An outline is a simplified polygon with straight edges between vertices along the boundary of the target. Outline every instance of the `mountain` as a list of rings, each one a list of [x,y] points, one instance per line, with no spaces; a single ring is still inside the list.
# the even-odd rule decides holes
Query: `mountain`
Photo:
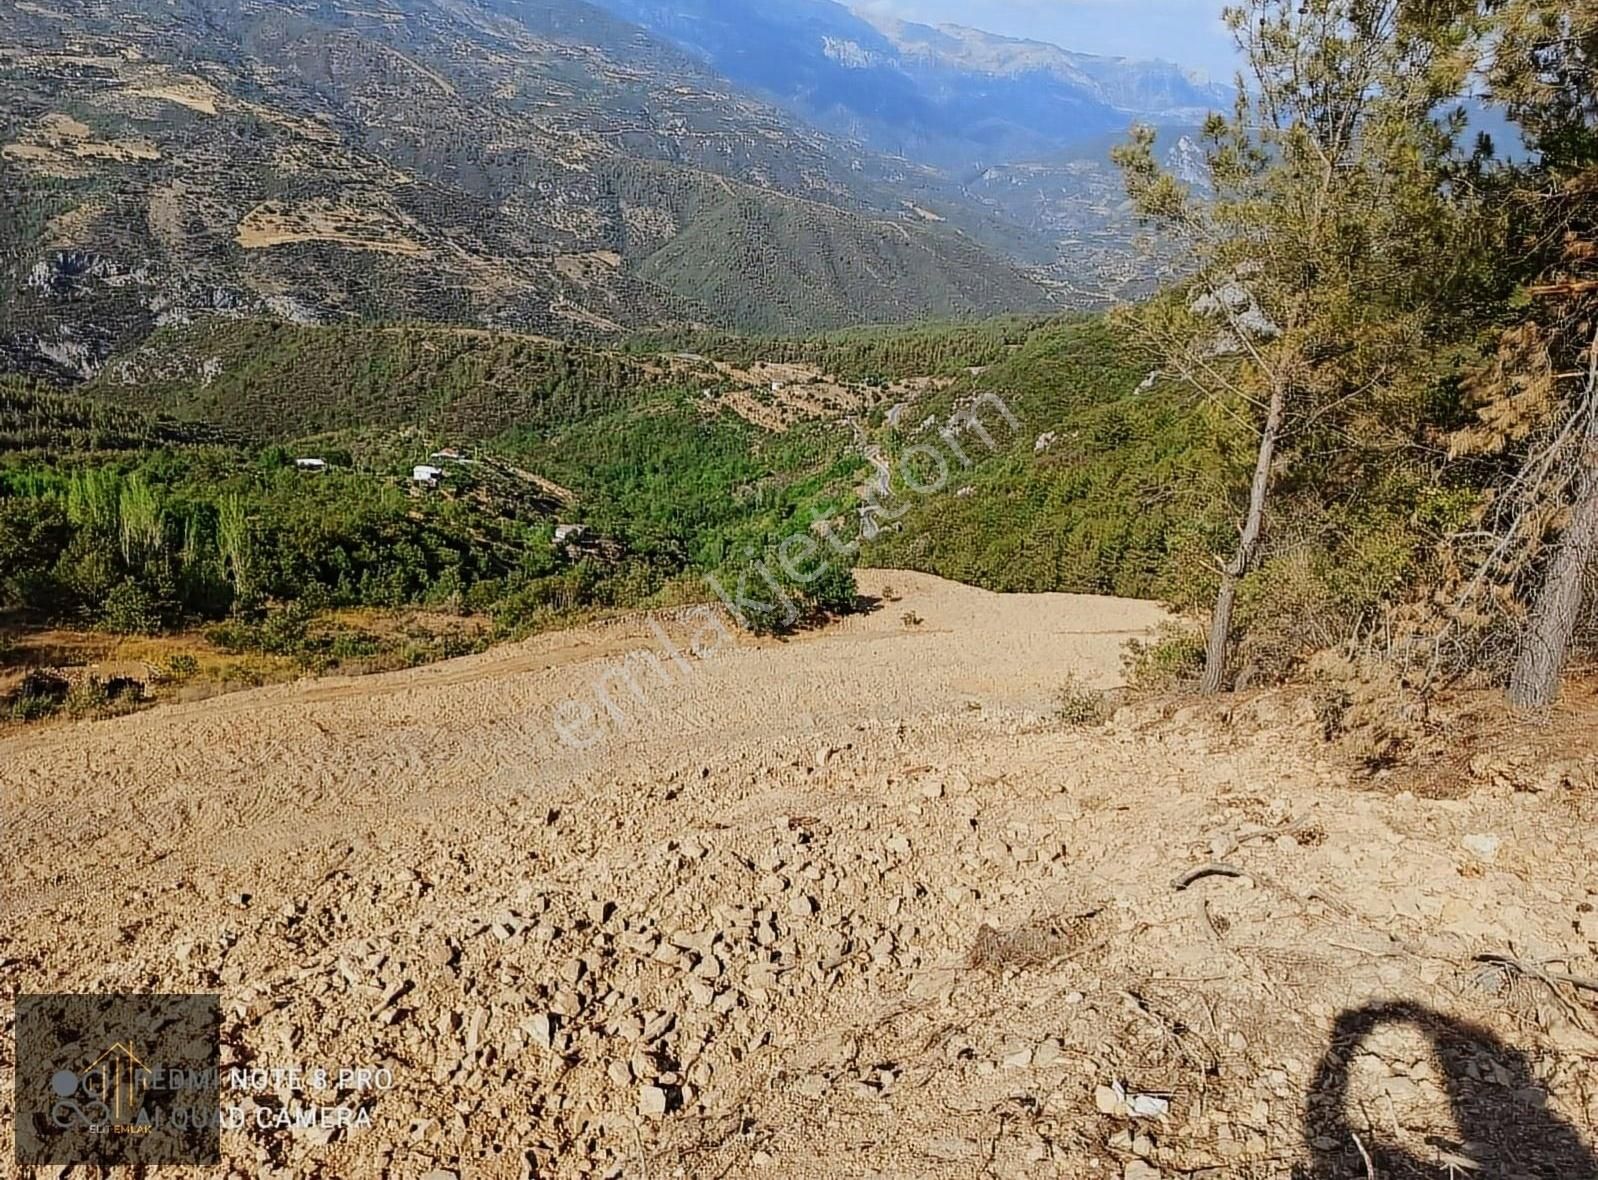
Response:
[[[786,331],[1045,308],[1051,295],[1015,263],[1043,258],[1048,244],[965,197],[930,170],[883,158],[740,89],[698,58],[582,0],[372,0],[356,7],[326,0],[62,0],[0,7],[0,366],[86,378],[156,327],[207,315],[267,315],[300,322],[425,319],[557,334],[608,334],[635,327],[707,324]]]
[[[759,4],[729,4],[722,0],[600,0],[609,11],[662,35],[732,79],[769,95],[824,129],[856,139],[877,150],[950,170],[978,169],[1053,154],[1109,132],[1122,132],[1135,117],[1159,123],[1192,123],[1214,106],[1229,104],[1230,89],[1202,82],[1173,64],[1078,54],[1050,44],[1000,36],[956,25],[931,27],[851,10],[830,0],[775,0]]]

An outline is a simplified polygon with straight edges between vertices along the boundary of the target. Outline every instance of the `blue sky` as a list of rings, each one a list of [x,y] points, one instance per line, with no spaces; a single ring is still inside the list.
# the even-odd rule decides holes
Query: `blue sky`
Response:
[[[1095,53],[1162,58],[1208,72],[1216,80],[1230,80],[1235,67],[1230,36],[1219,21],[1223,0],[842,0],[859,9],[869,8],[923,23],[957,23],[1004,34],[1054,42],[1066,48]]]

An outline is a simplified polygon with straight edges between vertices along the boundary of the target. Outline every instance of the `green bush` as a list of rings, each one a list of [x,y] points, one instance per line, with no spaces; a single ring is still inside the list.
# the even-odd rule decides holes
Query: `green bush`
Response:
[[[64,600],[61,604],[91,618],[102,613],[108,595],[123,579],[109,541],[85,529],[75,536],[57,561],[54,572]]]
[[[253,625],[240,621],[230,621],[212,626],[206,632],[207,640],[221,650],[230,654],[242,654],[258,650],[256,633]]]
[[[1074,674],[1069,676],[1057,691],[1055,716],[1067,727],[1082,727],[1097,724],[1108,716],[1108,698],[1104,692],[1089,687]]]
[[[1160,625],[1151,641],[1132,639],[1127,642],[1122,652],[1122,664],[1129,686],[1138,691],[1160,692],[1189,686],[1196,683],[1202,671],[1205,657],[1205,641],[1203,635],[1190,628],[1172,622]]]
[[[442,659],[451,660],[478,653],[485,649],[485,641],[478,636],[458,633],[447,633],[441,638]]]
[[[25,691],[15,695],[10,701],[8,713],[11,720],[21,722],[30,722],[45,719],[56,715],[61,711],[63,704],[62,698],[49,694]]]
[[[111,699],[105,682],[97,677],[89,677],[74,684],[68,693],[64,703],[65,712],[74,719],[85,719],[103,716],[110,708]]]
[[[340,663],[370,658],[380,652],[382,645],[378,638],[370,633],[358,630],[340,630],[329,637],[328,653],[332,659]]]
[[[56,501],[32,498],[0,499],[0,608],[11,606],[47,610],[55,607],[53,584],[47,575],[71,540],[72,530],[64,512]]]
[[[102,616],[102,624],[113,633],[124,635],[154,635],[162,630],[163,621],[160,603],[145,585],[129,577],[116,585],[106,596]]]
[[[734,618],[744,630],[753,635],[766,637],[790,634],[797,625],[798,617],[790,617],[791,613],[779,603],[769,603],[763,599],[756,603],[744,606]]]
[[[165,676],[170,680],[180,683],[188,681],[198,674],[199,668],[198,660],[194,655],[187,653],[177,653],[167,659],[165,663]]]
[[[861,606],[855,571],[842,563],[830,563],[807,581],[800,580],[783,569],[780,562],[768,562],[761,566],[744,566],[722,571],[715,576],[716,583],[736,600],[741,599],[735,619],[745,630],[758,635],[777,635],[822,622],[828,618],[853,613]],[[771,582],[775,582],[780,594],[773,590]]]
[[[843,615],[853,613],[858,609],[859,591],[854,569],[838,564],[830,564],[804,588],[805,597],[812,610],[828,615]]]
[[[315,616],[311,608],[304,603],[290,602],[270,611],[265,618],[255,622],[235,620],[213,626],[207,633],[207,638],[218,647],[232,654],[257,653],[281,656],[299,656],[311,651],[310,628]]]
[[[305,649],[314,611],[302,602],[292,602],[270,612],[255,628],[257,648],[266,655],[297,655]]]

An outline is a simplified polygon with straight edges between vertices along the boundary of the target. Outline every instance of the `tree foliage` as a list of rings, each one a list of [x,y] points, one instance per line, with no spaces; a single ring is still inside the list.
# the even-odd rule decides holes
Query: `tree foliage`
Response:
[[[1482,158],[1460,148],[1464,117],[1453,107],[1466,90],[1485,40],[1482,14],[1463,0],[1421,5],[1392,0],[1254,0],[1225,14],[1248,67],[1232,117],[1212,116],[1204,130],[1208,191],[1196,191],[1159,166],[1153,131],[1141,128],[1116,155],[1139,210],[1185,246],[1191,279],[1181,290],[1144,308],[1135,321],[1167,371],[1253,436],[1253,462],[1230,493],[1239,525],[1229,554],[1213,558],[1219,575],[1203,684],[1209,690],[1283,658],[1271,629],[1325,642],[1349,638],[1412,583],[1432,526],[1415,509],[1447,480],[1430,438],[1453,365],[1479,329],[1475,313],[1508,289],[1495,265],[1500,221],[1481,193]],[[1241,606],[1257,643],[1235,647],[1233,612]],[[1337,587],[1337,573],[1352,561],[1375,576]],[[1388,543],[1366,546],[1373,525]]]

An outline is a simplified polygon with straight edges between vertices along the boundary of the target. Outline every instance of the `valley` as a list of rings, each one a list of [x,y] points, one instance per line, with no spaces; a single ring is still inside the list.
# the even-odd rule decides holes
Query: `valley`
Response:
[[[179,627],[204,673],[175,676],[157,659],[145,687],[152,698],[197,694],[302,672],[381,668],[438,658],[603,613],[713,600],[712,577],[730,586],[791,537],[823,526],[860,551],[855,561],[945,570],[990,588],[1147,594],[1157,590],[1172,528],[1196,511],[1197,498],[1155,513],[1125,511],[1130,488],[1196,480],[1212,448],[1170,389],[1136,392],[1145,375],[1132,342],[1095,319],[1008,319],[973,324],[861,330],[788,340],[705,332],[633,336],[616,348],[447,326],[317,327],[250,318],[162,328],[72,394],[0,382],[0,486],[12,491],[0,529],[23,631],[110,627],[113,642],[84,633],[53,646],[98,651],[97,665],[151,648],[140,636]],[[37,645],[20,638],[11,662],[20,670],[0,690],[14,715],[63,705],[29,698],[20,677]],[[987,397],[983,433],[955,442],[963,408]],[[1073,506],[1038,494],[1074,469]],[[940,451],[947,469],[933,487],[915,464]],[[250,522],[246,550],[225,536],[230,512]],[[1111,452],[1089,456],[1084,438],[1121,438]],[[80,554],[103,543],[116,557],[84,567]],[[417,465],[439,470],[430,487],[415,481]],[[155,537],[135,547],[126,534],[135,526]],[[1164,466],[1127,456],[1165,453]],[[872,493],[874,463],[887,484]]]
[[[330,4],[193,4],[177,10],[131,3],[115,14],[81,2],[47,15],[13,7],[0,17],[0,131],[9,263],[3,348],[12,366],[82,378],[155,327],[210,314],[263,314],[300,322],[416,318],[557,334],[602,335],[670,323],[792,330],[1047,308],[1048,291],[967,234],[906,210],[891,186],[905,166],[866,155],[743,95],[669,48],[575,0],[506,14],[406,0],[361,16]],[[708,274],[698,269],[705,252],[730,241],[742,252]]]

